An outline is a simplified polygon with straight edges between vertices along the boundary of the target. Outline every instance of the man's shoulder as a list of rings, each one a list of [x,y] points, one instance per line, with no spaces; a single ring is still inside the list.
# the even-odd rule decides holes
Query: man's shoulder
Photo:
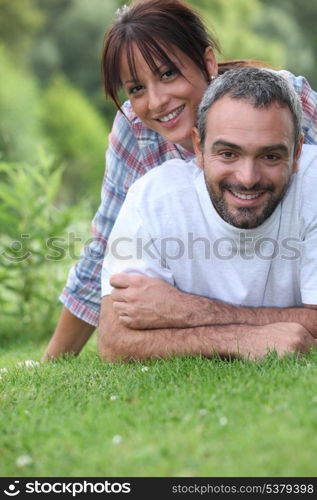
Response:
[[[317,179],[317,145],[310,145],[304,144],[303,146],[301,155],[299,161],[299,166],[297,174],[299,180],[306,179]]]
[[[317,199],[316,195],[317,175],[317,146],[313,145],[304,145],[303,147],[301,156],[299,162],[299,167],[295,176],[291,198],[291,206],[295,207],[297,204],[299,211],[299,215],[301,219],[302,231],[305,226],[309,225],[312,220],[317,218]]]

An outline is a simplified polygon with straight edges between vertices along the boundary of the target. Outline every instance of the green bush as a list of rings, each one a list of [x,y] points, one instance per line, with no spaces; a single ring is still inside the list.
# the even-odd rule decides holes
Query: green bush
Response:
[[[37,162],[31,163],[0,163],[0,172],[2,180],[0,184],[0,224],[2,229],[0,237],[0,303],[2,315],[1,331],[10,323],[23,330],[28,329],[46,334],[53,329],[59,308],[57,298],[66,277],[66,269],[70,267],[69,244],[69,232],[73,221],[79,218],[79,209],[58,207],[55,202],[61,188],[63,167],[56,168],[52,159],[41,153]],[[80,218],[84,217],[81,209]]]
[[[46,90],[43,97],[43,121],[46,132],[51,142],[52,149],[57,158],[67,163],[64,179],[67,186],[70,190],[71,201],[75,202],[86,197],[91,194],[98,205],[100,189],[104,171],[104,155],[107,144],[108,127],[98,113],[80,91],[72,86],[61,76],[56,76]]]

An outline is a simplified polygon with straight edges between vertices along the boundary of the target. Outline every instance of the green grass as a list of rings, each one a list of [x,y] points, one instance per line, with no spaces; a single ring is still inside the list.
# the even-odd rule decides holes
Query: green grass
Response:
[[[317,428],[317,352],[311,353],[300,359],[293,356],[280,361],[273,354],[261,363],[211,361],[198,358],[188,358],[123,365],[110,365],[100,362],[96,354],[95,340],[91,340],[79,357],[41,365],[34,368],[17,367],[17,362],[28,359],[39,360],[45,345],[20,339],[5,342],[0,351],[0,368],[7,367],[9,371],[0,375],[0,476],[55,476],[221,476],[225,477],[262,476],[316,476]],[[17,465],[21,456],[29,457],[25,465]]]

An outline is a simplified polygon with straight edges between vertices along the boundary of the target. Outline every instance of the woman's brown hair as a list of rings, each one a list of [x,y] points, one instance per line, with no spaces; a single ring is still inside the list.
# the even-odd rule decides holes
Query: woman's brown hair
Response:
[[[127,57],[130,72],[133,79],[138,80],[135,64],[133,45],[137,46],[146,62],[153,72],[157,71],[157,61],[166,65],[171,69],[175,68],[175,62],[171,60],[168,54],[173,46],[178,48],[189,57],[206,77],[206,81],[209,81],[210,76],[206,70],[204,57],[205,49],[210,45],[216,52],[221,53],[220,45],[215,35],[208,32],[198,13],[193,9],[180,0],[141,0],[129,7],[125,6],[117,12],[117,19],[110,27],[105,36],[101,62],[101,67],[104,85],[105,94],[111,98],[119,110],[118,92],[122,86],[120,75],[120,62],[123,49]],[[250,60],[241,60],[219,63],[219,74],[235,66],[264,66],[262,62]]]

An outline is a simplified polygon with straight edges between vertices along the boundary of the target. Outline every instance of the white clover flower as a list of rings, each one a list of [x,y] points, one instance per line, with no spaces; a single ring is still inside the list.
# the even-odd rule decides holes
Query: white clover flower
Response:
[[[32,360],[27,360],[23,362],[18,362],[17,365],[19,367],[25,367],[23,366],[30,367],[35,367],[40,365],[40,363],[36,361]]]
[[[8,369],[6,368],[1,368],[0,370],[0,374],[3,374],[8,372]]]
[[[121,444],[123,440],[122,436],[118,435],[114,435],[116,436],[113,436],[112,441],[113,444],[117,445]]]
[[[33,463],[33,460],[31,456],[27,455],[20,455],[16,460],[16,466],[20,468],[30,465]]]
[[[150,367],[144,366],[141,368],[141,372],[146,372],[150,369],[148,368]]]
[[[219,421],[219,425],[222,426],[226,426],[228,424],[228,420],[226,416],[221,416],[223,417],[220,417]]]
[[[111,395],[110,398],[111,401],[114,401],[120,398],[119,397],[118,395]]]

